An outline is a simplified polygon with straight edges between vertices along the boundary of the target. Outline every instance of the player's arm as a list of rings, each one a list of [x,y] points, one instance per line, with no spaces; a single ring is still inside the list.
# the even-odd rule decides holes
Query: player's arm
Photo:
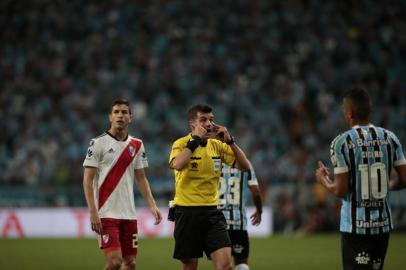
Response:
[[[262,219],[262,201],[259,186],[257,185],[251,185],[253,186],[249,186],[250,191],[252,195],[253,201],[256,208],[256,212],[250,216],[252,225],[256,226],[260,224]]]
[[[327,190],[333,194],[334,196],[342,198],[343,197],[347,194],[348,190],[348,183],[349,173],[347,172],[335,174],[333,181],[330,177],[330,173],[328,168],[320,161],[318,163],[318,167],[315,175],[317,182],[324,186]]]
[[[135,176],[138,187],[141,193],[146,200],[155,219],[155,223],[154,224],[156,225],[160,223],[162,219],[162,216],[159,209],[158,208],[154,199],[147,179],[143,168],[141,168],[135,170]]]
[[[390,190],[398,190],[406,188],[406,164],[404,165],[396,166],[394,167],[396,171],[398,176],[396,179],[390,180],[389,186]]]
[[[100,234],[102,229],[97,207],[95,202],[93,190],[93,180],[96,173],[96,168],[87,166],[84,169],[83,184],[84,192],[89,212],[90,217],[91,229],[97,233]]]
[[[222,138],[221,139],[221,140],[229,145],[233,152],[235,157],[235,162],[234,167],[242,171],[246,171],[250,170],[250,165],[248,160],[245,154],[242,150],[235,142],[233,137],[231,136],[226,127],[218,125],[213,123],[213,124],[216,129],[217,135]]]
[[[206,135],[207,131],[202,125],[198,125],[196,126],[192,126],[192,137],[187,143],[186,147],[182,149],[182,151],[173,158],[170,163],[170,167],[173,169],[177,170],[181,170],[187,165],[191,158],[195,149],[200,145],[202,138]]]

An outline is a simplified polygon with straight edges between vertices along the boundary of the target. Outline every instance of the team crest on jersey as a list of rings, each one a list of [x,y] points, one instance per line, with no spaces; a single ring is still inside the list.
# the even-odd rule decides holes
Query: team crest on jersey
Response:
[[[104,243],[108,243],[109,239],[109,235],[108,234],[104,234],[103,236],[102,234],[102,239]]]
[[[135,148],[133,146],[129,146],[129,151],[132,158],[135,154]]]
[[[89,148],[90,147],[94,145],[94,140],[91,140],[89,144]]]

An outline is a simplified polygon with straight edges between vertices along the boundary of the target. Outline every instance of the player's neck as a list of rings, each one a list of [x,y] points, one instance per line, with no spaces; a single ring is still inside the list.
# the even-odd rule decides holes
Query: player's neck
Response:
[[[350,124],[350,126],[351,128],[355,126],[366,126],[370,124],[370,123],[369,119],[368,121],[352,120]]]
[[[120,130],[112,128],[110,128],[108,132],[117,139],[117,140],[122,141],[126,139],[127,139],[128,135],[128,130],[126,129]]]

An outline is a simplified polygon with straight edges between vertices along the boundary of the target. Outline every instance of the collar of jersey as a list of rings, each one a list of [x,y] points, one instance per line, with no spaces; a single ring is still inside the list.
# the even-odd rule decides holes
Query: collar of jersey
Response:
[[[107,134],[113,138],[118,141],[123,141],[123,142],[127,141],[128,137],[128,133],[127,136],[124,140],[120,140],[109,132],[110,131],[106,131],[106,135]]]

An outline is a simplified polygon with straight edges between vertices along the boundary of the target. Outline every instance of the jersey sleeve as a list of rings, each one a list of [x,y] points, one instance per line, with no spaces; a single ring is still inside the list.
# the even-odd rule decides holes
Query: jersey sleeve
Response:
[[[235,161],[235,157],[234,153],[231,148],[230,146],[225,143],[219,141],[221,149],[221,157],[223,162],[231,166],[232,166]]]
[[[134,169],[139,169],[148,167],[148,161],[144,145],[142,142],[139,150],[135,158],[134,159]]]
[[[406,164],[406,160],[402,149],[402,146],[399,140],[395,134],[391,132],[389,132],[393,146],[394,151],[394,155],[393,166],[399,166],[404,165]]]
[[[98,168],[101,154],[100,156],[101,149],[99,144],[96,140],[92,139],[89,144],[89,145],[84,162],[83,163],[83,167],[93,167]]]
[[[251,163],[249,161],[250,170],[248,172],[248,186],[258,186],[258,181],[256,175],[256,174],[253,167]]]
[[[172,160],[183,150],[185,146],[182,140],[178,140],[173,143],[169,159],[169,166],[171,167]]]
[[[349,171],[348,165],[347,165],[345,156],[348,151],[347,150],[347,144],[344,135],[339,135],[341,136],[338,136],[332,141],[330,149],[330,156],[334,169],[334,174],[339,174],[344,173]]]

